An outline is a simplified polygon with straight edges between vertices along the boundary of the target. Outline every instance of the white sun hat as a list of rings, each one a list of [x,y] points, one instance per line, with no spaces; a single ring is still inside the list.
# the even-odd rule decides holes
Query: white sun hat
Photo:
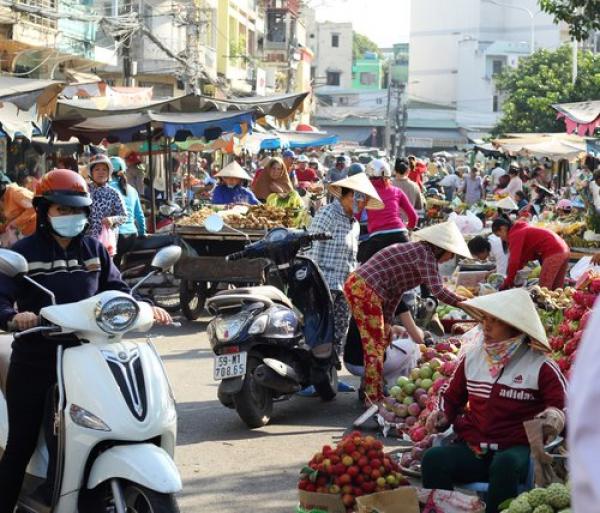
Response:
[[[471,253],[464,238],[456,224],[452,221],[446,221],[446,222],[433,225],[413,233],[413,239],[428,242],[434,245],[450,252],[464,257],[470,259],[474,258]]]
[[[508,196],[496,202],[496,207],[499,208],[507,210],[518,210],[518,206],[510,196]]]
[[[376,210],[380,210],[384,208],[384,204],[367,175],[363,172],[362,172],[341,180],[340,180],[329,185],[329,192],[335,197],[339,199],[341,196],[341,192],[342,188],[351,189],[367,196],[366,208]]]
[[[219,178],[237,178],[243,180],[251,181],[252,179],[248,173],[236,162],[238,161],[234,161],[225,167],[218,173],[215,176]]]
[[[530,337],[536,348],[550,351],[545,329],[540,319],[534,304],[528,292],[522,288],[515,288],[467,300],[460,305],[464,310],[477,320],[481,320],[484,312],[515,328]]]

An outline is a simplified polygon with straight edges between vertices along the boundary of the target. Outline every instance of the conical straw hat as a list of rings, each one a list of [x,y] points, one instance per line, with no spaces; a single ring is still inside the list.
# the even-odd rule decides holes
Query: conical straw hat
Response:
[[[508,210],[518,210],[518,206],[510,196],[508,196],[496,202],[496,207]]]
[[[225,167],[218,173],[215,176],[219,178],[238,178],[238,179],[251,181],[252,179],[248,174],[237,162],[238,161],[234,161]]]
[[[460,305],[465,311],[478,320],[482,319],[482,313],[486,313],[510,325],[529,336],[536,344],[538,348],[550,351],[546,333],[529,293],[524,288],[515,288],[467,300]]]
[[[381,200],[370,180],[364,172],[362,172],[333,183],[329,187],[329,192],[335,197],[339,199],[341,195],[341,189],[344,188],[351,189],[357,192],[364,194],[368,197],[367,199],[366,208],[376,210],[380,210],[384,208],[384,204]]]
[[[471,253],[464,238],[456,224],[452,220],[447,222],[436,224],[413,233],[413,238],[417,240],[425,241],[453,253],[464,257],[470,259],[474,258]]]

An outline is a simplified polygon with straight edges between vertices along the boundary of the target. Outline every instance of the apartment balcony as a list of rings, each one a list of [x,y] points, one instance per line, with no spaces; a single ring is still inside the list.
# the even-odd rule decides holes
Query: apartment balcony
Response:
[[[296,16],[300,13],[300,0],[264,0],[265,10],[277,10],[289,12]]]

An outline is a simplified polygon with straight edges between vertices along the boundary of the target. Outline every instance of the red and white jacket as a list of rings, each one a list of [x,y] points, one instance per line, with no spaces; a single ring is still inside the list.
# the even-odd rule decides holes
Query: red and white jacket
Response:
[[[483,342],[479,341],[463,355],[451,379],[442,391],[438,403],[438,408],[443,411],[458,437],[468,443],[495,450],[499,450],[518,445],[529,445],[523,423],[551,406],[564,411],[566,396],[566,381],[557,365],[542,353],[532,349],[526,344],[520,347],[496,379],[490,373],[484,352]]]

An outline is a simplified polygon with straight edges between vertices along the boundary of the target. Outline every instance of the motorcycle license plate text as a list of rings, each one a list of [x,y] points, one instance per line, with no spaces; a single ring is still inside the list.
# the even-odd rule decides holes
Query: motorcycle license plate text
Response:
[[[240,353],[221,355],[215,356],[214,369],[214,380],[219,380],[242,376],[246,374],[247,352],[240,352]]]

